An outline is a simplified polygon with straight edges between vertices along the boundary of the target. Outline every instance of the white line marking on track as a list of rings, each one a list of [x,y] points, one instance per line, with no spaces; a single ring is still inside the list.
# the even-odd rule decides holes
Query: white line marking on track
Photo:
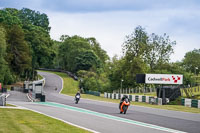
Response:
[[[119,116],[114,116],[106,114],[93,111],[77,107],[67,105],[53,102],[49,102],[52,103],[54,103],[55,104],[64,106],[69,107],[71,108],[66,108],[62,107],[65,109],[74,111],[79,112],[80,112],[92,115],[99,117],[108,119],[113,120],[119,121],[122,122],[131,124],[145,127],[155,129],[162,131],[164,131],[174,133],[186,133],[186,132],[173,129],[160,126],[155,125],[142,122],[137,121],[124,118],[118,117]],[[40,104],[48,106],[56,107],[60,107],[58,106],[52,105],[48,105],[48,103],[46,104],[38,103]],[[38,104],[37,102],[36,104]],[[61,106],[60,108],[62,108]]]
[[[63,89],[63,80],[58,74],[57,76],[61,79],[62,83],[61,90],[59,91],[59,95]]]

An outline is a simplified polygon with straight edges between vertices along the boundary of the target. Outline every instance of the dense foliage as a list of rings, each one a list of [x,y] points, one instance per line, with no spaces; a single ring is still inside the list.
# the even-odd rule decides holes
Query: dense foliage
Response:
[[[36,69],[40,67],[53,67],[53,60],[55,56],[55,52],[53,49],[53,42],[50,37],[49,32],[50,28],[49,26],[49,22],[48,18],[46,14],[41,14],[38,12],[25,8],[19,10],[12,8],[7,8],[0,10],[0,45],[1,49],[0,62],[1,60],[0,71],[1,75],[0,82],[7,84],[20,80],[29,79],[34,79],[36,75]]]
[[[58,54],[57,54],[59,61],[57,61],[59,68],[70,71],[74,73],[78,74],[79,78],[82,78],[83,82],[82,83],[82,87],[87,90],[95,90],[102,91],[108,88],[109,88],[109,80],[105,74],[105,68],[106,62],[109,58],[105,51],[101,48],[99,44],[96,40],[95,38],[85,38],[78,36],[72,36],[72,37],[65,35],[61,36],[61,42],[58,46]]]

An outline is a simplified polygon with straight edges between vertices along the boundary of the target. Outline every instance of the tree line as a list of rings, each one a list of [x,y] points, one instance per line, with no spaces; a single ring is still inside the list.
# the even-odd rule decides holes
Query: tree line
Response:
[[[4,84],[10,84],[17,81],[22,80],[30,80],[35,78],[37,74],[36,73],[36,69],[40,67],[53,67],[53,60],[55,56],[55,52],[53,48],[54,43],[49,34],[50,29],[49,25],[49,21],[47,15],[25,8],[19,10],[12,8],[7,8],[0,10],[0,48],[0,82]]]
[[[136,27],[133,32],[125,37],[126,38],[122,46],[123,55],[119,58],[117,55],[110,59],[105,50],[102,49],[98,41],[93,37],[86,38],[76,35],[72,36],[64,35],[61,36],[59,41],[51,39],[49,34],[50,30],[48,15],[25,8],[19,10],[12,8],[6,8],[1,10],[0,11],[0,82],[4,84],[10,84],[17,81],[24,80],[33,80],[37,74],[36,70],[39,68],[53,68],[65,70],[75,73],[79,78],[80,86],[86,90],[102,91],[110,91],[118,89],[121,87],[121,83],[123,80],[123,88],[134,88],[141,85],[136,84],[136,74],[141,73],[159,73],[168,74],[166,73],[180,74],[184,74],[184,84],[193,84],[194,80],[193,75],[199,73],[200,65],[200,49],[195,49],[185,54],[183,61],[170,63],[170,56],[174,51],[175,41],[171,41],[169,37],[165,34],[160,36],[153,33],[149,34],[140,26]]]

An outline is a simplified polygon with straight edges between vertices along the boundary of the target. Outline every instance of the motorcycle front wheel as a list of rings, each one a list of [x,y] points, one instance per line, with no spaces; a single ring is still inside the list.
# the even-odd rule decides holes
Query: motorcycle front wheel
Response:
[[[126,114],[127,110],[127,106],[125,105],[123,108],[124,114]]]

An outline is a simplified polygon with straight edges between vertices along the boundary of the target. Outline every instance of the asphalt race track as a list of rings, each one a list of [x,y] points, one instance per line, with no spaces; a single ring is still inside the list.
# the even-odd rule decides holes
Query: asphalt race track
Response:
[[[85,128],[94,132],[111,133],[123,132],[132,133],[156,133],[165,132],[180,133],[184,132],[195,133],[200,133],[200,114],[189,113],[174,111],[135,106],[130,106],[126,114],[119,114],[118,104],[106,102],[94,101],[95,100],[81,99],[78,105],[74,103],[74,97],[64,95],[59,93],[62,88],[62,81],[60,77],[56,75],[49,73],[43,72],[39,72],[46,80],[45,86],[44,90],[46,95],[46,102],[27,102],[26,94],[19,92],[13,91],[9,91],[10,95],[7,100],[9,103],[24,107],[44,114],[81,127]]]

